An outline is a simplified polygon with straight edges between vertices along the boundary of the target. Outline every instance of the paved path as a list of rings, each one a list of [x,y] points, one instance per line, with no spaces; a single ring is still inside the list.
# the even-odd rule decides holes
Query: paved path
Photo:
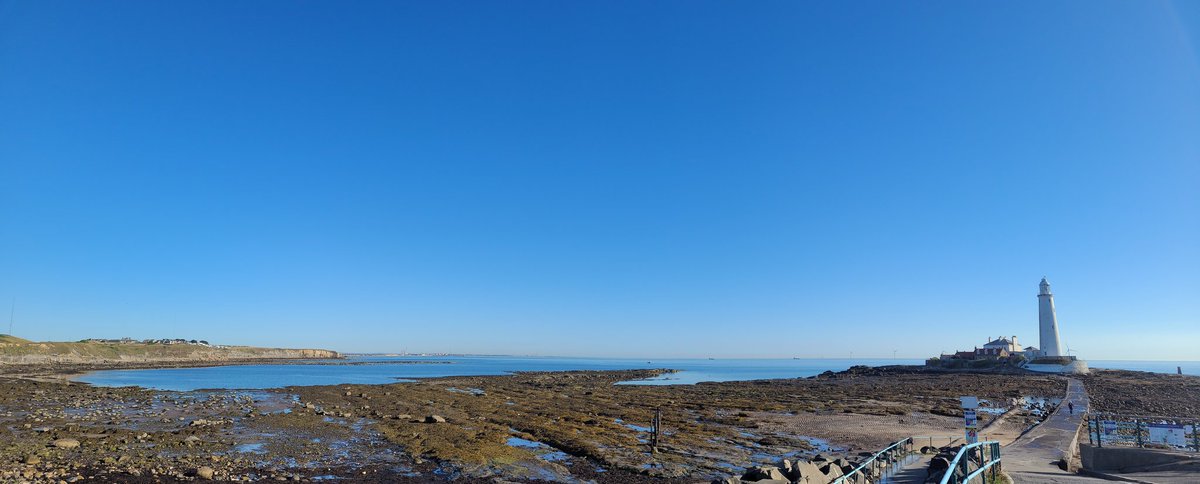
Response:
[[[918,454],[918,458],[904,466],[905,467],[887,480],[887,484],[923,484],[928,475],[928,468],[930,460],[932,456],[925,454]]]
[[[1068,387],[1066,396],[1062,403],[1051,416],[1012,443],[1004,447],[1001,452],[1003,470],[1012,477],[1016,484],[1100,483],[1109,481],[1066,472],[1057,465],[1065,452],[1070,448],[1080,423],[1080,417],[1088,411],[1089,401],[1085,388],[1078,379],[1068,379]],[[1074,403],[1074,413],[1068,411],[1068,402]]]

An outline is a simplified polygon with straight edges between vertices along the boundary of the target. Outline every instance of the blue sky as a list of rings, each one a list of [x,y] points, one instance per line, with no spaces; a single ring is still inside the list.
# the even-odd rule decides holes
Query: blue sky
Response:
[[[347,351],[438,351],[561,355],[782,357],[923,356],[984,343],[989,335],[1014,335],[1036,344],[1037,282],[1045,274],[1055,286],[1062,336],[1075,353],[1091,359],[1200,359],[1200,6],[1180,2],[268,2],[0,2],[0,302],[16,301],[16,334],[34,339],[185,337],[240,344],[323,347]]]

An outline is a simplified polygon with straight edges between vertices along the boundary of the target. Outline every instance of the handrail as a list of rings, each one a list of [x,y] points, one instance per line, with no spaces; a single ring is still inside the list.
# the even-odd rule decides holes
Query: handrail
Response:
[[[997,458],[998,459],[993,460],[982,466],[978,469],[969,474],[964,478],[963,482],[970,482],[970,480],[977,477],[989,468],[995,464],[999,463],[1001,459]]]
[[[949,465],[941,479],[939,484],[948,484],[956,469],[961,458],[968,454],[968,450],[975,448],[981,448],[984,444],[999,446],[999,441],[984,441],[962,446]],[[996,458],[991,460],[988,464],[982,466],[975,471],[968,474],[962,482],[966,482],[975,477],[984,470],[990,467],[1001,460],[997,455]]]
[[[900,446],[913,443],[913,437],[909,437],[894,443],[873,455],[861,464],[830,483],[831,484],[841,484],[847,479],[859,473],[882,455]]]

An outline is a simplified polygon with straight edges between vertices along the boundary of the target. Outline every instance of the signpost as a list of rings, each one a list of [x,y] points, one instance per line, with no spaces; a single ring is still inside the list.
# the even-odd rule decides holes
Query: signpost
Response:
[[[976,410],[978,406],[978,398],[974,396],[962,396],[960,400],[964,415],[964,419],[965,435],[967,444],[973,444],[978,442],[978,422]]]

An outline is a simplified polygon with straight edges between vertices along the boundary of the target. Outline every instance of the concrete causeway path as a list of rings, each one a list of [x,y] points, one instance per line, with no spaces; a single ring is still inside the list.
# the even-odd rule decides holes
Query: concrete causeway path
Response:
[[[887,484],[923,484],[928,476],[928,467],[932,456],[925,454],[918,454],[918,458],[904,466],[900,471],[887,480]]]
[[[1083,384],[1079,380],[1072,378],[1068,380],[1067,394],[1059,407],[1044,421],[1013,442],[1002,448],[1001,453],[1003,470],[1011,476],[1016,484],[1096,483],[1109,481],[1068,472],[1061,469],[1058,464],[1064,454],[1072,448],[1082,416],[1089,410],[1089,399]],[[1068,410],[1068,402],[1075,406],[1073,413]]]

